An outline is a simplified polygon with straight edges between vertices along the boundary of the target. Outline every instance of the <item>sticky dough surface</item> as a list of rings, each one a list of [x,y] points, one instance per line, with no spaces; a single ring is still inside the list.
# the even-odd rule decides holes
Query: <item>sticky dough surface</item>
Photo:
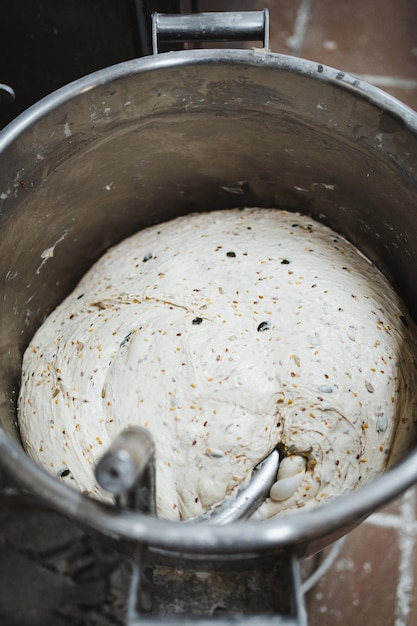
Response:
[[[144,230],[107,252],[38,331],[25,352],[19,406],[19,421],[23,443],[31,456],[69,484],[101,499],[104,495],[95,483],[93,468],[117,434],[129,425],[139,424],[151,429],[157,449],[157,507],[160,516],[176,520],[197,516],[229,494],[278,443],[285,451],[303,455],[308,468],[296,492],[281,503],[268,499],[258,513],[264,517],[322,502],[369,480],[382,471],[392,455],[401,455],[410,443],[415,409],[411,390],[415,387],[415,329],[386,280],[353,246],[327,228],[304,216],[269,209],[247,209],[195,214]],[[393,452],[392,441],[398,425],[398,435]]]

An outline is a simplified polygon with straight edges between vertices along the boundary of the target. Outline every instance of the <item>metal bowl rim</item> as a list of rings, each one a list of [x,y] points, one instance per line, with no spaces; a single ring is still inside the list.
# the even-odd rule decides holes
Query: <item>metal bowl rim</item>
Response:
[[[118,511],[113,507],[96,501],[61,483],[28,457],[24,451],[0,427],[0,462],[19,484],[41,498],[45,503],[81,524],[92,528],[114,539],[141,543],[170,552],[177,551],[193,554],[229,554],[273,551],[320,539],[350,525],[355,525],[376,509],[399,495],[417,481],[417,450],[412,452],[398,464],[367,485],[321,506],[263,522],[236,523],[225,526],[212,526],[204,524],[187,524],[152,518],[146,515]],[[171,52],[124,62],[98,71],[68,84],[42,99],[14,120],[0,132],[0,154],[42,118],[81,94],[127,76],[195,64],[233,64],[259,67],[295,73],[308,78],[329,83],[352,94],[356,98],[365,98],[382,112],[386,111],[399,118],[411,132],[417,132],[417,113],[389,94],[345,72],[311,61],[258,49],[250,50],[221,50],[214,49]]]

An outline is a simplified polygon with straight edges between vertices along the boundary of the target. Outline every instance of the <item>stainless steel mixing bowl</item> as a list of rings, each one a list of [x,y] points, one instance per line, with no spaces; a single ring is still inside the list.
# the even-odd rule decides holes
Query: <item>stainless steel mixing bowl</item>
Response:
[[[83,525],[121,542],[139,542],[168,560],[179,555],[186,560],[254,559],[290,548],[303,555],[318,550],[346,532],[376,508],[401,493],[417,480],[417,454],[416,450],[371,484],[305,514],[299,513],[258,525],[252,522],[222,527],[173,523],[105,506],[63,485],[26,456],[19,441],[15,407],[22,354],[31,336],[51,310],[68,294],[92,263],[110,246],[141,228],[188,212],[239,206],[278,207],[306,212],[345,235],[385,273],[408,305],[412,318],[417,316],[417,114],[386,94],[343,73],[314,63],[259,50],[180,51],[125,63],[83,78],[46,97],[0,133],[0,260],[2,283],[0,322],[1,421],[0,438],[1,465],[26,489]]]

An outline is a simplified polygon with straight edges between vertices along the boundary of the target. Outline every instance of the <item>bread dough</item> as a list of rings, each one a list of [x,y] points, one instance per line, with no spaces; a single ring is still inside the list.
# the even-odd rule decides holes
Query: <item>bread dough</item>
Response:
[[[286,454],[300,455],[305,460],[295,493],[280,501],[268,499],[257,514],[262,518],[323,502],[372,479],[409,447],[414,437],[416,370],[416,328],[383,275],[346,240],[307,216],[271,209],[243,209],[193,214],[141,231],[110,250],[93,266],[70,296],[46,319],[24,354],[18,423],[27,453],[62,480],[98,498],[106,498],[94,479],[94,466],[120,431],[135,423],[149,428],[155,440],[157,457],[157,507],[159,516],[176,520],[197,516],[232,493],[250,474],[254,466],[279,444]]]

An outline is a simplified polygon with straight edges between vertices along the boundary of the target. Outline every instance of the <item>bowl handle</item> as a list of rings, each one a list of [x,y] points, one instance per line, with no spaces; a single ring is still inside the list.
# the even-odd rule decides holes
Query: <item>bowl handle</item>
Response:
[[[196,13],[183,15],[155,13],[152,14],[152,39],[153,55],[158,54],[158,41],[173,42],[200,41],[262,41],[265,49],[269,48],[269,11],[265,9],[261,11],[227,12],[218,12]]]

